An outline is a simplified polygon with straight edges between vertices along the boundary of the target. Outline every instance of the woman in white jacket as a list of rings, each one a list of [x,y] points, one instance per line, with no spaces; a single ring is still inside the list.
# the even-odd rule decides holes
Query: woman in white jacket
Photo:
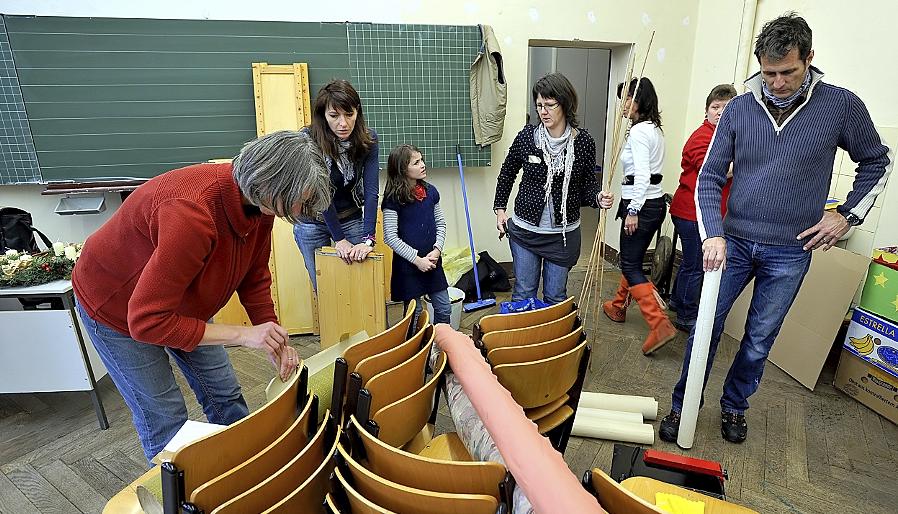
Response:
[[[627,85],[619,83],[617,93],[620,99],[626,94],[623,107],[624,116],[630,119],[632,124],[620,157],[624,173],[621,198],[616,218],[622,219],[620,238],[620,264],[622,275],[620,285],[615,297],[603,304],[603,312],[615,322],[624,322],[630,295],[636,300],[651,330],[642,348],[644,355],[653,352],[675,337],[676,331],[668,319],[654,286],[642,272],[642,264],[648,247],[666,215],[664,192],[661,186],[664,154],[664,142],[657,96],[654,86],[648,78],[638,79],[634,79]]]

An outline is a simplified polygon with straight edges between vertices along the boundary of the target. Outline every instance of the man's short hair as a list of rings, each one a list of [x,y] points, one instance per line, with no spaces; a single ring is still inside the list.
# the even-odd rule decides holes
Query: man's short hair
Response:
[[[812,32],[806,21],[794,12],[789,12],[766,23],[756,38],[754,53],[759,62],[762,56],[772,61],[780,61],[794,48],[798,49],[799,57],[802,61],[806,61],[812,48]]]
[[[738,95],[734,87],[730,84],[721,84],[714,87],[708,95],[706,100],[705,109],[707,110],[712,102],[717,101],[728,101]]]

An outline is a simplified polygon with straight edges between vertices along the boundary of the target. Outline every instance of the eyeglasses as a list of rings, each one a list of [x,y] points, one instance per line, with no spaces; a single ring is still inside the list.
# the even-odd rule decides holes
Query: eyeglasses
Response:
[[[547,112],[556,110],[559,106],[559,103],[555,102],[557,103],[548,103],[542,104],[538,103],[534,105],[537,111],[546,110]]]

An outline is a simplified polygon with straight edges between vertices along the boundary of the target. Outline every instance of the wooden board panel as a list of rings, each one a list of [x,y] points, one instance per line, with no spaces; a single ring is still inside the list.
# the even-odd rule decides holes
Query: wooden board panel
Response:
[[[384,270],[383,255],[373,252],[362,262],[348,265],[339,258],[333,248],[325,247],[316,251],[316,272],[318,285],[319,323],[322,349],[328,347],[363,329],[370,334],[381,333],[386,327],[386,308],[384,299]]]

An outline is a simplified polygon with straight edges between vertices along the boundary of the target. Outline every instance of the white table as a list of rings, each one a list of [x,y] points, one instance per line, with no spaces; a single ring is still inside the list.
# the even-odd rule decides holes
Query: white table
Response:
[[[24,311],[17,302],[5,302],[6,309],[0,309],[0,393],[76,391],[86,391],[90,393],[101,429],[107,429],[109,425],[101,399],[96,390],[96,382],[108,373],[91,342],[86,342],[85,330],[75,310],[73,289],[70,280],[59,280],[38,286],[13,288],[0,288],[0,299],[60,298],[63,304],[63,310],[40,309]]]

